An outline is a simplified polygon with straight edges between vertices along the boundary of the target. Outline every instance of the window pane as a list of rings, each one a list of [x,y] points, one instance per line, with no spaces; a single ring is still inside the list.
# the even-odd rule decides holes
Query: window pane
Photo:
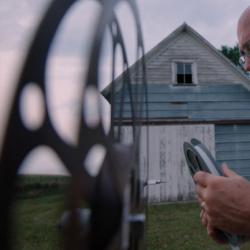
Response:
[[[184,63],[177,63],[177,74],[184,74]]]
[[[177,83],[184,83],[184,74],[177,74]]]
[[[185,77],[185,83],[192,83],[192,74],[186,74]]]
[[[192,67],[191,63],[186,63],[185,66],[185,74],[192,74],[192,68],[191,65]]]

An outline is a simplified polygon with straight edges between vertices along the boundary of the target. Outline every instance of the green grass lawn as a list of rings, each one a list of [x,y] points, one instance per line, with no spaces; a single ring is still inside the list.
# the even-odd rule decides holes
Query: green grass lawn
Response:
[[[209,250],[224,249],[229,249],[228,246],[221,246],[216,244],[207,237],[205,230],[201,227],[199,219],[199,209],[198,204],[190,203],[188,204],[179,204],[159,205],[151,206],[149,209],[147,238],[148,249],[153,250],[162,250],[166,249],[170,250],[175,249],[182,250],[198,250],[205,249]],[[60,242],[56,224],[62,212],[63,196],[59,194],[47,194],[47,195],[35,198],[25,199],[18,200],[18,205],[16,209],[17,219],[17,238],[15,242],[16,249],[25,250],[40,250],[51,249],[55,250],[60,249]],[[241,248],[244,249],[250,249],[250,245],[248,244]]]
[[[58,230],[56,226],[62,212],[63,196],[60,194],[51,193],[46,195],[35,198],[18,199],[14,214],[16,219],[15,233],[16,237],[15,242],[15,250],[56,250],[63,249],[60,246],[60,240]]]
[[[61,249],[57,223],[63,211],[63,204],[64,200],[63,191],[69,182],[68,179],[64,179],[62,183],[58,178],[53,180],[59,185],[47,185],[47,182],[52,183],[50,178],[45,181],[46,178],[42,180],[43,185],[35,185],[39,179],[33,177],[34,183],[28,179],[24,178],[22,187],[26,187],[17,197],[15,208],[13,212],[14,220],[16,223],[14,245],[16,250],[57,250]],[[200,209],[197,203],[179,203],[177,204],[153,205],[149,207],[147,223],[147,240],[148,250],[208,250],[231,249],[227,246],[222,246],[215,243],[207,236],[205,229],[201,226],[199,217]],[[250,242],[241,247],[242,250],[250,250]],[[34,186],[39,187],[38,190],[33,190]]]
[[[227,246],[221,245],[216,244],[207,236],[206,231],[201,225],[199,216],[200,210],[198,203],[179,203],[177,204],[159,205],[151,206],[149,210],[148,223],[148,237],[147,239],[148,249],[153,250],[178,250],[208,250],[231,249]],[[241,249],[244,250],[250,249],[250,245],[249,243],[242,246]]]

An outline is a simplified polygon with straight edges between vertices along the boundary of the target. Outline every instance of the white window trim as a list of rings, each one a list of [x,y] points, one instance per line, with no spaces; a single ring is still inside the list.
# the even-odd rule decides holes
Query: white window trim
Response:
[[[198,84],[197,65],[196,61],[188,59],[175,59],[177,60],[173,60],[171,64],[172,72],[172,83],[178,85],[177,80],[177,64],[176,64],[177,62],[184,63],[191,63],[192,65],[191,64],[192,72],[192,76],[193,84]]]

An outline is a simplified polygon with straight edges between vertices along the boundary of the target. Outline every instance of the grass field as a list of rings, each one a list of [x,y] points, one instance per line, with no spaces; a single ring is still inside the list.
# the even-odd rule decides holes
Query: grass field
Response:
[[[204,228],[201,226],[199,216],[200,209],[197,203],[180,203],[176,204],[160,205],[151,206],[149,210],[148,223],[149,221],[148,234],[148,249],[153,250],[178,250],[207,250],[232,249],[227,246],[215,244],[211,239],[209,239]],[[250,244],[248,243],[241,247],[242,250],[250,250]]]
[[[231,249],[227,246],[221,246],[216,244],[207,237],[205,230],[201,227],[199,219],[199,206],[195,203],[182,203],[177,204],[157,205],[149,207],[147,242],[149,250],[208,250]],[[45,192],[39,192],[36,196],[32,195],[28,195],[20,196],[17,200],[15,211],[13,213],[16,217],[16,230],[15,249],[26,250],[54,250],[61,249],[58,231],[56,225],[62,212],[63,199],[62,190],[58,189],[53,190],[49,189]],[[250,244],[247,244],[240,249],[245,250],[250,249]],[[64,184],[68,182],[66,180]]]

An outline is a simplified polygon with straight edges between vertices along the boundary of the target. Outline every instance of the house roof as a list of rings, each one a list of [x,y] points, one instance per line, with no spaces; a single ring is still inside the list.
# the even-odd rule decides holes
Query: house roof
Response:
[[[186,23],[184,23],[180,26],[164,39],[161,42],[148,52],[146,53],[145,57],[146,65],[153,57],[157,56],[157,54],[161,53],[162,49],[164,49],[169,46],[170,43],[174,40],[181,34],[185,32],[192,36],[192,37],[200,42],[206,47],[218,58],[225,64],[229,66],[242,80],[241,84],[245,84],[246,88],[250,89],[250,80],[248,76],[239,68],[234,65],[231,61],[220,52],[209,42],[191,27]],[[122,83],[120,83],[124,73],[121,74],[121,75],[116,78],[114,82],[115,84],[115,90],[118,91],[121,87]],[[102,92],[103,95],[108,99],[111,84],[109,84]],[[140,59],[132,65],[129,69],[132,74],[135,71],[136,67],[141,61],[141,59]]]
[[[250,122],[250,81],[248,77],[212,45],[188,25],[184,23],[145,55],[146,63],[150,62],[151,58],[154,58],[164,50],[184,32],[186,32],[195,39],[199,41],[203,46],[207,47],[210,52],[235,72],[238,76],[239,82],[235,83],[221,83],[216,82],[186,86],[174,85],[169,82],[164,82],[160,84],[155,82],[149,82],[147,88],[147,99],[148,117],[150,122],[177,123],[231,123],[236,122],[243,123]],[[121,81],[123,74],[115,80],[115,98],[113,106],[114,110],[114,118],[118,119],[122,118],[123,122],[131,120],[131,97],[128,92],[121,89]],[[137,89],[143,88],[143,85],[132,84],[132,95],[135,95]],[[107,99],[110,92],[110,85],[102,92]],[[138,61],[130,67],[131,73],[136,68]],[[146,118],[146,106],[144,102],[144,111],[141,118]],[[120,105],[121,99],[125,104]]]
[[[160,122],[161,121],[169,123],[191,122],[196,123],[204,122],[211,123],[225,123],[238,121],[239,122],[250,121],[250,92],[243,85],[239,84],[219,85],[220,84],[193,86],[176,86],[164,84],[148,84],[148,117],[150,121]],[[131,118],[131,104],[128,92],[125,92],[124,105],[122,115],[122,119],[125,121]],[[120,109],[121,91],[116,94],[114,106],[116,110],[115,111],[115,117],[118,118]],[[145,105],[144,103],[144,111],[141,118],[146,118]]]
[[[222,60],[233,68],[235,72],[241,76],[243,81],[249,84],[247,87],[250,87],[250,82],[248,77],[247,76],[241,69],[237,67],[225,56],[220,52],[208,41],[190,26],[186,23],[185,22],[175,30],[168,36],[164,39],[155,47],[146,54],[146,57],[148,60],[155,54],[159,51],[166,46],[183,32],[187,32],[190,35],[196,39],[201,42],[207,47]]]

